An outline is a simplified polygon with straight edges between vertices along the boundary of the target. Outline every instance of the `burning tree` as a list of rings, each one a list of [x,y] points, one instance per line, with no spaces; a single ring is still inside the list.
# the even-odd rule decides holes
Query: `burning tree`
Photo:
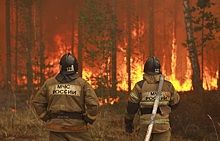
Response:
[[[194,30],[195,34],[201,38],[195,38],[195,41],[198,54],[201,55],[201,71],[202,69],[201,76],[202,81],[203,83],[204,75],[204,71],[205,67],[204,63],[205,57],[205,49],[206,47],[206,51],[213,49],[215,45],[211,45],[212,43],[210,42],[216,40],[216,33],[218,33],[219,28],[219,24],[218,19],[213,13],[211,9],[214,5],[215,7],[215,3],[210,2],[210,0],[198,0],[195,7],[194,5],[192,8],[192,10],[193,14],[197,14],[193,17]]]
[[[144,50],[142,45],[144,37],[145,27],[143,23],[137,13],[137,8],[136,10],[134,1],[130,0],[128,0],[127,4],[128,4],[126,16],[127,16],[126,23],[126,34],[127,40],[125,41],[126,47],[126,64],[128,77],[127,82],[128,80],[128,91],[132,90],[131,89],[131,82],[132,84],[131,76],[137,71],[137,67],[133,64],[137,64],[143,66],[144,54]],[[143,64],[138,64],[141,62]],[[151,42],[150,40],[149,42]],[[133,74],[132,73],[133,70]]]
[[[112,8],[109,4],[110,3],[104,3],[104,1],[100,0],[86,0],[85,8],[81,8],[79,18],[79,23],[82,28],[83,51],[83,58],[82,58],[87,65],[92,69],[97,69],[97,73],[93,75],[95,77],[96,83],[95,85],[98,85],[98,88],[101,88],[101,93],[106,92],[107,92],[107,96],[109,91],[109,90],[105,91],[105,89],[107,89],[111,86],[111,82],[109,81],[111,78],[110,74],[111,68],[111,57],[113,49],[112,27],[112,23],[116,22],[115,21],[115,17],[113,13]]]
[[[6,19],[6,56],[7,64],[6,62],[7,67],[5,68],[7,68],[6,73],[7,71],[6,78],[6,86],[8,91],[9,89],[9,83],[11,83],[11,44],[10,37],[11,39],[10,34],[11,36],[10,29],[10,1],[6,0],[6,17],[5,15]]]
[[[211,48],[215,48],[211,45],[211,40],[212,41],[216,39],[215,35],[218,31],[219,29],[219,25],[218,18],[216,18],[210,9],[211,7],[215,5],[215,4],[210,2],[210,0],[198,0],[196,4],[197,5],[190,8],[190,4],[189,1],[185,0],[183,1],[184,7],[184,11],[186,27],[188,48],[193,71],[192,81],[194,90],[203,90],[204,85],[203,81],[204,75],[204,58],[205,54],[204,49],[206,46],[207,51],[213,49]],[[202,72],[200,74],[200,67],[198,59],[199,54],[200,56],[201,54],[201,68]],[[186,43],[182,45],[187,46]],[[206,44],[210,44],[208,47]],[[193,13],[194,17],[192,15]]]
[[[11,38],[11,42],[13,45],[11,51],[11,57],[14,60],[11,60],[12,64],[8,63],[8,64],[12,65],[11,72],[12,80],[14,80],[12,84],[13,89],[15,85],[17,91],[23,90],[27,90],[27,93],[30,94],[35,90],[41,85],[43,84],[46,78],[52,75],[50,68],[52,67],[50,63],[51,62],[47,63],[44,51],[45,51],[45,48],[43,36],[43,30],[42,11],[43,13],[42,4],[43,0],[26,0],[22,1],[12,1],[11,6],[11,12],[13,16],[10,17],[12,28],[12,30],[15,25],[15,29],[10,32],[11,36],[16,38]]]
[[[195,41],[192,23],[192,16],[191,11],[190,4],[189,0],[183,0],[184,11],[185,23],[186,27],[187,41],[189,53],[190,57],[191,65],[193,71],[192,78],[192,85],[194,89],[194,90],[203,91],[202,82],[200,78],[200,69],[198,60],[198,56],[195,45]]]

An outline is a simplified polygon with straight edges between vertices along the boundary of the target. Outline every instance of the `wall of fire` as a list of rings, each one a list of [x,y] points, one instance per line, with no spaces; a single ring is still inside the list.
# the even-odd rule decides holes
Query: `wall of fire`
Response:
[[[180,0],[155,0],[154,3],[155,7],[154,12],[154,38],[155,54],[161,61],[163,74],[166,74],[166,78],[174,83],[175,88],[179,91],[191,90],[191,76],[192,72],[188,56],[187,48],[182,46],[186,39],[182,1]],[[48,58],[47,61],[55,65],[54,72],[59,72],[59,58],[65,53],[71,50],[72,38],[71,40],[72,32],[72,16],[76,21],[78,17],[78,11],[83,4],[82,1],[77,1],[67,0],[63,1],[59,0],[45,0],[43,6],[43,31],[45,43],[45,53]],[[135,10],[135,15],[140,18],[140,33],[143,33],[142,40],[139,47],[141,51],[138,55],[142,56],[143,60],[135,61],[135,60],[137,54],[132,54],[131,60],[133,60],[132,69],[132,86],[142,78],[143,63],[149,55],[149,28],[148,20],[149,22],[148,13],[148,0],[134,0],[132,6]],[[117,8],[117,18],[119,29],[121,29],[123,34],[121,35],[122,40],[117,42],[118,49],[121,52],[118,52],[117,65],[118,77],[116,78],[122,82],[118,84],[119,89],[127,90],[126,63],[125,55],[126,51],[126,16],[126,12],[128,7],[127,0],[117,0],[116,4]],[[219,76],[219,68],[220,52],[217,48],[217,43],[213,40],[206,48],[214,47],[211,49],[205,49],[204,74],[204,88],[208,90],[213,89],[217,89],[217,80]],[[1,50],[0,59],[0,64],[1,79],[4,79],[6,59],[5,61],[5,51],[5,2],[1,0],[0,5],[0,52]],[[76,22],[74,25],[74,52],[77,52],[77,27],[78,29]],[[20,59],[20,67],[19,71],[26,71],[22,67],[26,63],[21,56]],[[96,69],[90,69],[83,73],[89,77],[90,73],[95,73]],[[15,27],[12,19],[11,21],[12,31]],[[216,9],[213,9],[214,12],[220,7],[217,5]],[[136,36],[135,31],[133,31],[133,37]],[[87,66],[84,62],[84,71]],[[12,56],[13,54],[13,44],[12,46]],[[12,41],[14,37],[12,33]],[[191,1],[195,3],[196,0]],[[12,18],[14,14],[12,11]],[[199,57],[200,61],[201,63],[201,57]]]

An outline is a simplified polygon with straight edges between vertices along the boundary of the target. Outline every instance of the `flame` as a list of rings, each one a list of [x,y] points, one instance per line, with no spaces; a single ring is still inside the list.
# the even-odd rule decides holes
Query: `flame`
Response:
[[[186,70],[182,80],[178,80],[176,76],[177,72],[176,71],[177,65],[176,67],[177,61],[177,47],[176,40],[173,33],[172,45],[171,48],[172,48],[171,65],[171,74],[167,76],[167,73],[164,66],[165,66],[166,58],[164,54],[162,62],[162,71],[165,75],[167,80],[171,82],[174,86],[177,91],[188,91],[192,90],[192,78],[191,80],[192,74],[191,64],[189,58],[190,57],[186,57]],[[117,62],[117,81],[118,79],[117,90],[120,91],[120,90],[127,91],[128,89],[128,83],[127,64],[126,66],[127,59],[125,55],[126,53],[126,49],[127,43],[124,39],[124,46],[118,45],[118,49],[120,53],[118,53]],[[59,61],[61,57],[64,53],[71,52],[71,46],[65,45],[64,41],[64,37],[60,35],[56,35],[54,40],[58,47],[57,53],[50,56],[46,62],[50,64],[50,65],[54,65],[53,70],[55,72],[59,72]],[[131,64],[131,87],[133,87],[135,83],[143,79],[143,59],[138,58],[137,56],[141,56],[142,52],[137,52],[139,49],[134,50],[135,53],[131,56],[130,60]],[[206,66],[204,72],[203,86],[205,90],[212,90],[218,88],[217,83],[219,77],[219,73],[217,70],[214,75],[211,75],[209,70]],[[98,87],[96,83],[96,77],[99,76],[98,72],[92,68],[83,67],[82,77],[85,79],[91,84],[94,89]],[[106,102],[111,103],[117,102],[119,98],[112,98],[108,98],[100,101],[100,106]],[[138,30],[132,30],[132,38],[136,38],[138,34],[142,34],[143,27]],[[19,84],[27,84],[27,80],[26,76],[22,76],[18,81]],[[34,83],[35,84],[39,83],[39,78],[35,78]],[[49,70],[47,67],[44,72],[46,75]],[[36,71],[39,71],[39,68],[32,68]],[[186,49],[186,56],[190,56],[189,55]],[[110,59],[108,61],[110,64]]]
[[[191,78],[192,74],[191,67],[190,68],[191,64],[190,61],[188,57],[186,58],[187,60],[187,67],[185,76],[185,80],[181,85],[181,82],[180,81],[176,79],[176,72],[177,56],[177,49],[176,40],[174,36],[174,31],[173,33],[172,48],[171,65],[171,75],[166,75],[166,76],[166,79],[171,82],[174,86],[174,88],[178,91],[188,91],[192,89],[192,82]],[[167,70],[162,70],[162,72],[165,72],[165,75]],[[165,54],[164,57],[165,59]],[[163,65],[165,65],[164,63]]]
[[[16,82],[20,85],[21,85],[27,84],[27,77],[25,76],[20,76],[22,77],[17,80],[19,82]]]
[[[171,66],[171,75],[167,75],[166,78],[168,80],[172,83],[177,91],[188,91],[192,90],[192,81],[191,76],[192,78],[192,72],[191,65],[190,61],[188,57],[186,58],[187,60],[187,66],[185,76],[185,80],[181,85],[181,82],[180,81],[176,79],[176,74],[177,74],[175,70],[176,70],[176,66],[177,62],[176,60],[177,54],[177,49],[176,40],[173,33],[172,48],[172,52],[171,61],[172,59]],[[217,83],[217,81],[219,77],[218,71],[217,70],[214,77],[212,77],[209,73],[209,69],[206,67],[205,67],[203,83],[203,88],[206,90],[211,90],[216,89],[218,88]],[[187,51],[187,56],[189,56],[188,53]],[[166,72],[164,69],[163,72]],[[164,57],[165,59],[165,56]]]
[[[64,37],[60,35],[56,35],[54,38],[54,40],[58,47],[58,54],[55,55],[60,56],[61,56],[66,53],[69,52],[71,52],[71,46],[69,45],[65,42],[65,38]]]
[[[110,97],[103,99],[99,97],[99,105],[101,106],[105,104],[111,104],[112,105],[118,102],[120,98],[119,97],[118,95],[116,98],[112,98]]]
[[[131,87],[134,87],[135,83],[143,79],[143,51],[142,53],[143,47],[142,49],[140,44],[141,40],[141,37],[143,37],[145,29],[145,27],[143,23],[139,22],[132,26],[133,28],[131,32],[132,44],[131,43],[132,49],[132,54],[134,54],[137,56],[131,56],[130,60],[131,70],[130,68],[131,78],[130,76],[131,82]],[[117,62],[119,64],[117,70],[118,76],[117,74],[117,79],[119,83],[117,85],[117,90],[129,91],[128,90],[128,81],[127,62],[127,58],[125,54],[127,53],[127,49],[128,43],[126,38],[124,38],[124,46],[118,45],[118,49],[121,54],[118,53],[119,55]]]
[[[91,75],[93,75],[93,72],[86,68],[84,70],[83,68],[82,74],[82,78],[85,78],[83,79],[88,80],[86,81],[90,84],[92,84],[92,86],[94,89],[98,87],[96,83],[92,81],[95,81],[91,79],[96,77]]]
[[[126,70],[127,70],[126,61],[127,63],[127,59],[125,56],[122,61],[117,61],[120,63],[120,67],[117,69],[118,73],[117,80],[120,82],[117,85],[117,90],[121,90],[126,91],[128,90],[128,74]],[[134,58],[136,57],[131,57],[133,58],[130,58],[131,68],[131,87],[133,87],[135,83],[143,79],[143,62],[138,59]]]
[[[217,91],[218,87],[217,83],[219,76],[218,71],[216,71],[214,77],[211,77],[211,74],[207,73],[209,72],[207,67],[205,67],[206,72],[205,70],[204,72],[204,76],[203,87],[205,90],[211,90],[216,89]]]
[[[166,76],[166,79],[172,83],[177,91],[188,91],[192,90],[192,78],[191,80],[192,74],[191,64],[188,57],[186,57],[186,61],[187,67],[184,75],[184,79],[180,81],[176,77],[177,71],[176,73],[177,55],[177,47],[176,40],[174,36],[174,31],[171,49],[172,47],[171,66],[171,73],[170,75],[166,75],[167,73],[165,69],[164,70],[165,62],[165,55],[163,56],[162,67],[162,71]],[[118,65],[117,70],[118,75],[117,76],[118,83],[117,86],[117,90],[120,90],[127,91],[128,87],[128,75],[126,69],[127,68],[126,64],[126,60],[127,58],[123,55],[119,54],[118,60],[117,61]],[[133,87],[135,83],[143,79],[143,61],[139,59],[135,59],[138,57],[136,56],[131,56],[130,60],[131,64],[131,86]],[[217,89],[217,80],[219,76],[218,72],[217,70],[214,77],[212,77],[209,73],[208,68],[206,68],[204,72],[204,81],[203,86],[205,90],[208,90]],[[91,69],[85,68],[83,68],[82,77],[87,80],[90,84],[92,84],[93,88],[97,88],[97,86],[94,79],[91,79],[98,76],[98,73]],[[60,50],[57,56],[59,56],[64,53],[64,50],[69,48],[71,47],[64,46],[63,43],[63,39],[61,36],[57,35],[56,37],[55,35],[55,40],[58,46],[60,46]],[[132,38],[137,38],[138,35],[143,35],[144,28],[143,24],[138,30],[134,29],[132,32]],[[125,47],[118,45],[118,49],[122,54],[126,54],[126,50],[127,42],[125,38],[124,40],[124,45]],[[100,102],[100,104],[106,103],[110,99],[104,99],[106,100]],[[188,52],[186,51],[187,56],[189,56]],[[139,55],[141,54],[139,51]]]

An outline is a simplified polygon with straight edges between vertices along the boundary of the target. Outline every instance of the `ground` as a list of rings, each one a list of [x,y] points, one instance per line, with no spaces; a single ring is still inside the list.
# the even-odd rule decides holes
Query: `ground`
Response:
[[[194,92],[180,92],[181,100],[179,105],[174,108],[170,116],[172,132],[172,141],[219,141],[220,137],[220,95],[219,91],[208,91],[203,94],[199,94]],[[28,99],[22,98],[17,94],[16,104],[12,98],[8,100],[1,96],[5,94],[0,94],[1,103],[0,120],[0,140],[7,141],[46,141],[48,133],[44,127],[44,123],[38,119]],[[113,104],[106,104],[100,107],[100,113],[98,118],[94,124],[89,126],[93,141],[133,141],[136,133],[130,134],[125,133],[123,121],[126,102],[127,93],[123,92],[118,93],[120,98],[118,102]],[[12,106],[7,108],[9,100]]]

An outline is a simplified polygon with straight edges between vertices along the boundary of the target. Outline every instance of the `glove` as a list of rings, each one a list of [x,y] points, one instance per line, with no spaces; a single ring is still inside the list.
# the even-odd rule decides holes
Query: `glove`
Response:
[[[133,123],[133,119],[129,120],[130,119],[125,118],[125,131],[128,133],[132,133],[134,128]]]
[[[133,125],[126,125],[125,130],[127,133],[132,133],[134,128]]]
[[[90,119],[87,115],[83,115],[83,119],[86,123],[93,124],[93,122],[96,120]]]

